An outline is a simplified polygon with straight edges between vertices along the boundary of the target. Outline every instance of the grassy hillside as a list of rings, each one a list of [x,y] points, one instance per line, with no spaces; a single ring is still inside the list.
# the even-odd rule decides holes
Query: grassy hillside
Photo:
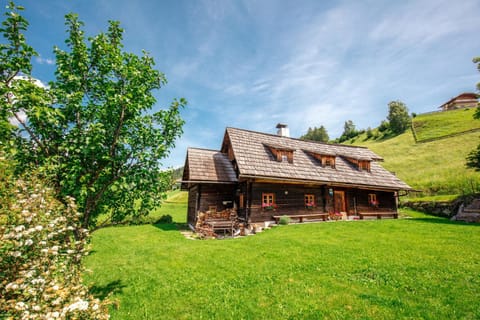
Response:
[[[480,132],[472,132],[424,143],[416,143],[410,130],[403,134],[392,138],[376,140],[367,139],[366,135],[362,135],[348,142],[355,145],[366,146],[384,158],[383,166],[390,171],[395,172],[397,176],[414,188],[423,192],[416,196],[441,195],[457,195],[480,191],[480,173],[474,171],[465,167],[465,158],[480,142]],[[438,138],[472,129],[476,126],[480,127],[480,121],[472,119],[473,110],[459,110],[454,111],[417,116],[413,123],[421,123],[417,127],[417,136],[423,139]]]
[[[475,113],[475,109],[461,109],[445,112],[441,112],[419,115],[413,119],[412,123],[417,137],[418,142],[441,138],[453,134],[464,132],[471,130],[480,130],[480,121],[473,119],[473,114]]]
[[[480,236],[478,226],[451,222],[440,218],[429,218],[416,213],[415,218],[394,220],[312,223],[276,227],[257,235],[233,240],[188,240],[171,224],[105,228],[94,233],[92,241],[94,253],[87,257],[87,266],[94,272],[86,275],[88,283],[94,284],[91,291],[102,298],[113,289],[113,299],[118,301],[118,306],[112,309],[112,319],[400,319],[480,319],[478,300],[480,284],[478,265],[480,258]]]

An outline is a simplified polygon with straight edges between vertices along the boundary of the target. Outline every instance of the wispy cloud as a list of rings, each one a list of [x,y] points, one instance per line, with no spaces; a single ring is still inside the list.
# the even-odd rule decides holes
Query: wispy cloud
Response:
[[[120,20],[125,30],[125,51],[138,53],[145,48],[154,57],[158,68],[166,74],[169,84],[161,90],[158,109],[175,97],[185,97],[190,102],[184,113],[186,118],[185,133],[165,165],[183,164],[186,145],[218,149],[225,126],[232,126],[274,133],[276,121],[289,123],[292,136],[300,136],[310,127],[324,125],[333,139],[342,133],[344,121],[352,119],[358,128],[375,127],[386,117],[388,101],[399,99],[407,103],[411,111],[417,113],[430,111],[459,92],[472,91],[478,79],[478,72],[470,59],[480,54],[480,42],[476,41],[480,27],[480,1],[474,0],[452,1],[448,0],[364,1],[325,1],[307,0],[298,2],[268,0],[258,1],[242,0],[163,1],[145,0],[140,4],[126,0],[102,0],[94,7],[79,2],[74,4],[71,11],[79,11],[81,19],[86,22],[87,31],[98,32],[105,29],[107,19]],[[61,5],[66,6],[63,1],[52,5],[42,5],[42,11],[49,14]],[[36,63],[47,65],[53,61],[41,58]],[[39,43],[48,30],[38,30]]]

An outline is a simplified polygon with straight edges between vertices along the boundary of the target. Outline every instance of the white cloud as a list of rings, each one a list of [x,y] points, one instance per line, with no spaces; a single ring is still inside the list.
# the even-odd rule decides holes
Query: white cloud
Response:
[[[47,58],[43,58],[39,56],[37,56],[36,58],[35,56],[35,61],[39,64],[43,65],[44,64],[49,65],[53,65],[55,64],[55,60]]]
[[[22,123],[25,123],[27,118],[27,117],[26,113],[22,110],[19,110],[21,111],[15,113],[15,116],[10,117],[9,120],[10,124],[15,125],[13,126],[18,126]]]

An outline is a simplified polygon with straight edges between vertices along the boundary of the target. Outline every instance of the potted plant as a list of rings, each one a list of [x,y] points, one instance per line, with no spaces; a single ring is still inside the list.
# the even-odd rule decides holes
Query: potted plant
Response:
[[[315,207],[315,203],[313,202],[309,202],[305,204],[305,208],[309,210],[313,210]]]

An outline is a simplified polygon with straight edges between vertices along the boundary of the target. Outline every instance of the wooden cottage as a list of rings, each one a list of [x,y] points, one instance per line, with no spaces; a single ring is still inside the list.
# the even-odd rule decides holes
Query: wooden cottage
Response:
[[[333,215],[356,216],[361,218],[367,215],[390,215],[396,217],[399,192],[411,190],[409,186],[378,164],[383,159],[367,148],[307,141],[284,136],[286,126],[280,125],[279,135],[275,135],[234,128],[226,128],[220,151],[195,148],[188,148],[181,189],[189,191],[188,204],[188,224],[195,226],[198,212],[219,211],[235,207],[239,218],[249,223],[272,221],[283,215],[328,218]]]
[[[478,95],[474,93],[463,93],[451,99],[447,102],[443,104],[438,108],[443,110],[444,111],[455,110],[455,109],[471,107],[477,107],[478,103]]]

